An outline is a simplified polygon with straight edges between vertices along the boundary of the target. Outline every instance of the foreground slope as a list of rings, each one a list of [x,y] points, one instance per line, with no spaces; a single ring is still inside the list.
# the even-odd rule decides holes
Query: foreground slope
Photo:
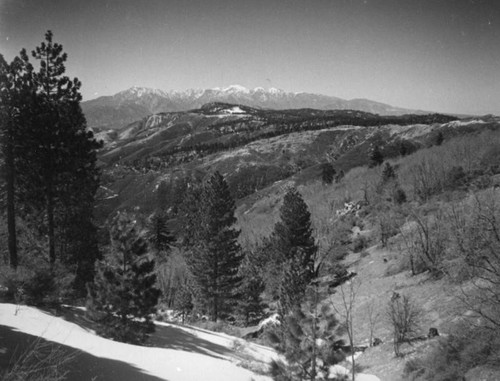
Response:
[[[121,343],[99,337],[92,332],[78,325],[31,307],[8,304],[0,304],[0,335],[5,338],[11,330],[45,339],[79,351],[74,362],[79,363],[78,355],[87,360],[86,365],[95,367],[95,374],[87,374],[81,379],[114,380],[120,374],[120,380],[152,380],[186,381],[199,380],[228,381],[271,380],[268,377],[256,374],[238,365],[243,361],[252,362],[264,368],[277,355],[271,349],[253,344],[245,344],[238,354],[232,349],[236,338],[219,334],[167,324],[160,324],[148,347],[138,346]],[[15,351],[15,347],[3,348],[3,357],[9,357]],[[77,367],[70,376],[72,380],[78,380],[82,370]],[[102,366],[96,363],[103,359],[113,361],[115,366]],[[119,370],[124,368],[130,370],[128,376]],[[92,355],[92,361],[88,361],[88,355]],[[4,339],[0,343],[5,343]]]

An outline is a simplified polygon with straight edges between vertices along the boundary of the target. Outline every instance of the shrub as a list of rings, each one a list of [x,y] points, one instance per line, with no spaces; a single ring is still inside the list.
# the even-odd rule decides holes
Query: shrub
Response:
[[[398,187],[397,187],[394,192],[393,198],[395,203],[399,205],[400,205],[406,202],[407,200],[407,196],[405,192],[402,188]]]
[[[21,354],[14,354],[15,358],[11,358],[12,364],[9,368],[3,372],[0,367],[0,378],[4,381],[60,381],[67,380],[68,365],[75,360],[76,354],[74,351],[68,351],[61,346],[52,342],[46,341],[41,338],[36,338]]]
[[[368,243],[369,241],[368,237],[367,237],[363,235],[357,235],[354,239],[352,243],[352,249],[354,253],[358,253],[362,251],[366,248],[368,247]]]
[[[57,304],[72,296],[72,284],[75,276],[63,266],[57,263],[52,269],[48,264],[36,262],[39,264],[33,268],[29,268],[25,266],[19,266],[16,272],[8,268],[1,272],[1,282],[6,289],[4,296],[7,301],[14,302],[19,304],[36,305]]]
[[[455,332],[447,337],[440,337],[427,353],[420,357],[412,359],[406,362],[404,369],[405,379],[414,380],[431,381],[454,380],[462,380],[467,371],[481,365],[489,364],[497,358],[500,350],[500,344],[499,335],[491,335],[491,331],[487,331],[479,327],[472,327],[467,324],[462,324],[454,328]]]

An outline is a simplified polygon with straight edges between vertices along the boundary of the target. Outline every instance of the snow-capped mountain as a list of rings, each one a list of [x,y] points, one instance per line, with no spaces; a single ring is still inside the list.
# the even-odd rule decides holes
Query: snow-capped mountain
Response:
[[[224,88],[200,89],[191,89],[184,91],[169,91],[140,87],[134,87],[111,96],[105,96],[81,103],[90,128],[116,128],[120,127],[154,113],[162,112],[185,111],[199,108],[207,103],[220,102],[270,109],[286,109],[311,108],[324,110],[331,109],[352,109],[384,115],[399,115],[409,113],[419,113],[418,111],[399,108],[385,104],[363,99],[344,100],[340,98],[318,94],[287,92],[274,88],[265,89],[261,87],[249,89],[239,85],[234,85]]]

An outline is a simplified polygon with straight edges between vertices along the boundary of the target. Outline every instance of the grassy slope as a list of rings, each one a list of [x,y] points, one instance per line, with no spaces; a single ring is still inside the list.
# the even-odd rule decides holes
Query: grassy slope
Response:
[[[403,237],[399,234],[392,237],[387,247],[382,249],[379,239],[376,205],[382,201],[376,193],[375,189],[381,178],[381,168],[358,167],[351,170],[339,184],[325,186],[316,180],[299,186],[311,213],[320,248],[325,247],[334,239],[337,219],[334,212],[343,207],[344,201],[363,201],[367,188],[371,205],[358,219],[357,224],[365,227],[361,234],[371,237],[371,247],[362,254],[351,253],[344,260],[350,271],[357,272],[354,282],[360,282],[354,309],[355,344],[368,345],[370,332],[368,317],[369,306],[372,302],[379,317],[373,334],[385,342],[378,347],[368,349],[359,359],[359,363],[367,373],[373,374],[384,380],[403,380],[402,371],[407,360],[423,353],[437,344],[437,339],[403,345],[404,359],[394,357],[391,336],[391,327],[384,316],[387,305],[394,291],[409,296],[422,311],[420,335],[426,335],[430,327],[435,327],[443,335],[449,334],[467,312],[461,301],[463,283],[459,284],[446,277],[432,278],[428,272],[412,276],[409,270]],[[395,158],[391,163],[398,168],[399,182],[408,195],[410,203],[404,208],[415,208],[432,213],[438,207],[479,192],[477,185],[457,185],[451,190],[441,183],[453,167],[461,166],[472,174],[478,169],[487,170],[488,165],[499,165],[497,152],[499,147],[500,131],[497,125],[493,130],[454,139],[441,146],[424,149],[404,158]],[[278,217],[278,211],[284,191],[291,181],[283,181],[257,194],[240,204],[237,213],[244,241],[259,241],[260,237],[269,235]],[[414,185],[415,164],[426,162],[432,170],[432,180],[441,187],[426,201],[417,201]],[[484,380],[500,380],[500,371],[481,368],[472,371],[487,374]],[[490,188],[498,183],[498,175],[489,174]],[[340,296],[338,292],[331,297],[334,304],[339,306]],[[406,133],[419,136],[420,131],[407,129]],[[472,176],[472,183],[477,184]]]

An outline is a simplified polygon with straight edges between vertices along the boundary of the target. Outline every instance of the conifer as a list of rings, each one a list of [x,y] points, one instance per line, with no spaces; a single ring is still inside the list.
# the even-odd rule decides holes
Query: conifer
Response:
[[[241,281],[239,269],[243,256],[237,240],[240,232],[233,227],[236,221],[234,214],[235,210],[235,205],[226,182],[220,172],[215,172],[203,186],[195,199],[197,203],[191,206],[190,216],[186,219],[191,227],[195,227],[195,231],[191,232],[188,242],[191,249],[187,261],[191,273],[198,288],[199,299],[204,301],[214,322],[222,313],[231,311],[234,307],[237,297],[237,290]]]
[[[286,362],[274,361],[271,367],[271,375],[275,381],[297,381],[301,380],[316,381],[331,379],[329,372],[330,366],[341,361],[344,357],[340,350],[335,346],[334,335],[338,323],[332,310],[328,304],[322,303],[325,293],[316,282],[307,287],[303,304],[295,306],[283,319],[285,332],[281,336],[270,332],[270,340],[274,343],[278,350],[284,354]]]
[[[237,311],[246,327],[261,317],[266,306],[262,299],[262,294],[265,289],[265,284],[263,279],[261,266],[257,262],[258,258],[250,252],[246,254],[240,269],[240,273],[242,278],[242,282],[238,292],[240,296],[238,299]]]
[[[31,53],[33,58],[41,64],[38,70],[31,69],[28,74],[30,86],[29,120],[24,123],[20,132],[22,138],[18,147],[17,169],[20,200],[26,210],[44,211],[49,250],[49,261],[53,265],[57,258],[56,247],[65,247],[64,242],[56,245],[57,237],[64,237],[74,250],[65,258],[59,258],[63,261],[70,259],[78,268],[93,267],[93,262],[98,256],[95,241],[95,228],[92,221],[92,210],[95,196],[99,183],[99,172],[96,165],[96,151],[101,145],[95,140],[92,131],[86,130],[86,121],[80,106],[81,96],[79,92],[81,84],[77,78],[71,80],[64,75],[67,56],[60,44],[53,42],[53,35],[49,30],[45,36],[45,41]],[[31,67],[28,56],[23,50],[21,58],[25,66]],[[81,274],[85,279],[90,274]],[[93,243],[89,246],[89,237]],[[78,236],[84,237],[78,241]],[[82,231],[85,227],[90,230]]]
[[[316,275],[315,261],[318,248],[312,235],[311,216],[307,206],[297,189],[292,187],[285,193],[283,204],[280,210],[280,221],[276,223],[271,238],[274,264],[280,284],[278,288],[281,306],[284,314],[295,304],[299,303],[306,287]]]
[[[396,179],[396,173],[394,167],[388,162],[386,162],[382,172],[382,183],[387,183],[388,181]]]
[[[100,324],[102,334],[117,340],[132,343],[141,343],[146,339],[148,334],[154,331],[154,326],[151,320],[151,315],[155,310],[159,295],[159,290],[155,287],[156,279],[154,272],[154,259],[150,252],[144,235],[133,216],[126,213],[120,213],[115,219],[111,230],[112,252],[102,261],[98,262],[96,275],[93,283],[88,285],[87,307],[89,316]]]
[[[379,166],[384,162],[384,157],[382,153],[378,144],[376,144],[373,148],[371,153],[370,156],[370,167],[374,167]]]

